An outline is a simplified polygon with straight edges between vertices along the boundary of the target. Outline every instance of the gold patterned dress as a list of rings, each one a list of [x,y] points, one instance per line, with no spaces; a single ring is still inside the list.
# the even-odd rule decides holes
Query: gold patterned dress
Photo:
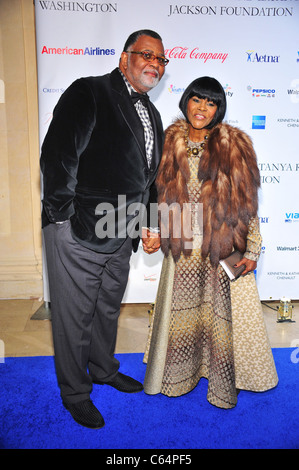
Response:
[[[252,273],[231,282],[221,266],[213,270],[208,258],[204,261],[201,257],[202,233],[194,212],[192,212],[193,246],[192,254],[188,257],[182,256],[175,264],[171,254],[163,260],[161,275],[144,360],[147,364],[144,386],[145,393],[150,394],[162,393],[168,396],[179,396],[192,390],[198,383],[201,377],[208,379],[208,387],[207,400],[213,405],[223,408],[232,408],[237,404],[237,389],[263,391],[275,387],[278,382],[276,370],[265,326],[254,274]],[[254,218],[250,222],[245,257],[257,261],[261,248],[261,241],[258,218]],[[200,184],[197,177],[200,156],[189,156],[190,178],[188,185],[189,200],[193,207],[198,203],[200,194]]]

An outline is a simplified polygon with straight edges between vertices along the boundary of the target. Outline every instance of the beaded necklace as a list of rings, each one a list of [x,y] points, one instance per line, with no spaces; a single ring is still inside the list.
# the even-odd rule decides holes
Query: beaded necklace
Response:
[[[203,141],[199,142],[192,142],[189,138],[189,130],[187,130],[185,136],[185,140],[186,148],[188,156],[189,158],[192,154],[194,156],[198,156],[201,149],[203,149],[205,145],[207,140],[208,140],[209,134],[206,134]],[[192,143],[192,147],[191,145]]]

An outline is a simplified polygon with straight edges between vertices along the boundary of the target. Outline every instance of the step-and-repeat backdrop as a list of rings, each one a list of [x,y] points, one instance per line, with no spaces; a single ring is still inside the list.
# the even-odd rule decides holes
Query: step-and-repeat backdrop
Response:
[[[217,78],[225,88],[228,104],[226,122],[242,129],[252,137],[257,155],[262,180],[259,213],[263,247],[256,274],[261,300],[278,299],[284,295],[294,300],[299,298],[299,0],[213,0],[181,1],[151,0],[85,1],[35,0],[40,128],[40,142],[42,143],[52,117],[53,108],[63,92],[75,79],[84,76],[105,74],[116,67],[125,41],[131,32],[145,28],[156,30],[163,38],[166,56],[170,61],[162,81],[150,94],[152,100],[160,111],[165,129],[179,114],[178,103],[183,91],[192,80],[200,76],[207,75]],[[161,269],[162,252],[152,255],[145,255],[141,249],[132,256],[129,282],[123,302],[154,302]],[[44,300],[49,300],[45,262]]]

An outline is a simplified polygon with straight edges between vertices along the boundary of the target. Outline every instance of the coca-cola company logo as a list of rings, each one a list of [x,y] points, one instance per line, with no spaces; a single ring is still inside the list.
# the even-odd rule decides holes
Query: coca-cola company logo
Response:
[[[201,60],[205,63],[210,60],[215,60],[223,62],[227,59],[229,53],[221,52],[205,52],[200,50],[199,47],[192,47],[192,48],[181,46],[176,46],[165,50],[165,56],[170,59],[190,59]]]

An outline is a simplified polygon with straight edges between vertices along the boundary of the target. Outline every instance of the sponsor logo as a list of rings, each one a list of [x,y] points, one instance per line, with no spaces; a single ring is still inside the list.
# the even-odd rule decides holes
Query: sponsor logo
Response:
[[[291,84],[291,88],[287,89],[287,93],[290,97],[292,103],[296,104],[299,103],[299,78],[292,80]]]
[[[274,98],[275,96],[276,91],[275,89],[267,88],[254,88],[250,86],[247,86],[247,90],[250,92],[251,92],[252,97],[257,98]]]
[[[64,88],[50,88],[44,87],[42,90],[43,93],[48,93],[53,94],[58,93],[62,94],[65,90]]]
[[[279,61],[279,57],[281,56],[274,55],[260,54],[252,50],[248,50],[250,51],[246,51],[247,57],[247,62],[254,63],[278,63]]]
[[[48,47],[44,45],[42,49],[41,54],[54,55],[93,55],[97,56],[110,55],[115,55],[115,49],[111,49],[98,47],[72,48],[67,46],[62,48],[58,47]]]
[[[260,224],[261,223],[269,223],[269,217],[259,217]]]
[[[286,223],[299,222],[299,213],[291,212],[290,213],[286,213],[285,216],[286,217],[285,220]]]
[[[227,84],[224,86],[223,87],[223,88],[227,97],[231,97],[233,96],[233,92],[231,87]]]
[[[200,60],[205,63],[208,61],[213,60],[220,61],[222,64],[227,58],[229,53],[219,52],[208,52],[200,51],[198,47],[189,48],[182,46],[176,46],[165,50],[165,56],[170,59],[191,59]]]
[[[299,247],[297,246],[277,246],[277,251],[299,251]]]
[[[295,280],[298,275],[299,275],[299,272],[270,272],[272,271],[268,272],[267,273],[268,276],[273,276],[278,280]]]
[[[259,116],[252,116],[252,129],[265,129],[266,121],[266,116],[261,116],[257,115]]]
[[[287,127],[295,127],[293,128],[299,127],[299,119],[297,118],[278,118],[277,121],[278,123],[283,124]]]
[[[185,90],[185,88],[179,87],[178,87],[175,85],[171,84],[168,88],[168,92],[172,94],[182,94]],[[227,97],[231,97],[233,96],[233,92],[231,87],[227,84],[223,87],[223,88]]]
[[[168,88],[169,93],[174,94],[180,94],[184,92],[185,90],[186,89],[179,87],[174,86],[176,85],[171,84]]]

